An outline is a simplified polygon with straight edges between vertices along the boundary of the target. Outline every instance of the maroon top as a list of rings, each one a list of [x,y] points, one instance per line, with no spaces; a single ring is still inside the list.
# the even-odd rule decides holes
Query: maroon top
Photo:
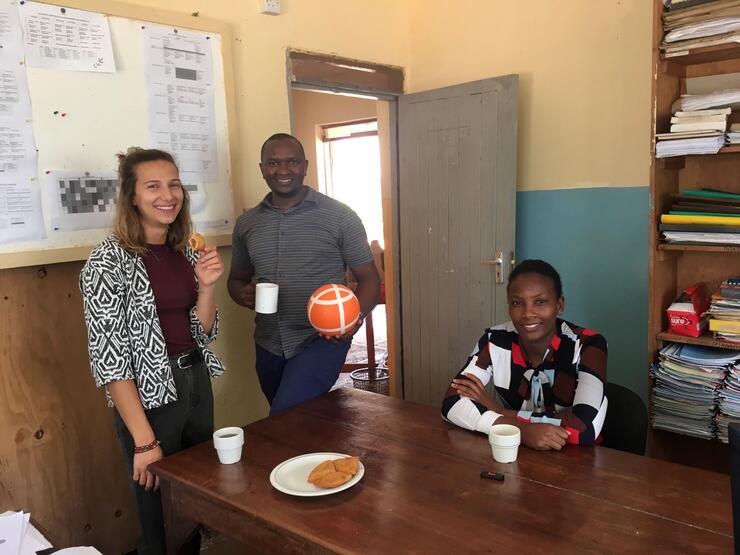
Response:
[[[165,338],[168,355],[171,356],[191,350],[195,345],[190,329],[190,311],[197,301],[197,293],[194,269],[183,253],[175,251],[168,245],[153,245],[148,245],[149,252],[142,257],[148,274],[154,295],[160,324]]]

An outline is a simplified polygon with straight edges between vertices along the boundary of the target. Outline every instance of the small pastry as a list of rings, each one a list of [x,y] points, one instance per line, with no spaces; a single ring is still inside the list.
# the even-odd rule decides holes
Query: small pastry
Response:
[[[337,471],[349,473],[353,476],[357,474],[359,458],[355,456],[353,457],[343,458],[334,460],[334,465]]]
[[[346,483],[352,478],[352,474],[346,472],[332,471],[318,477],[313,483],[320,488],[329,489],[338,487]]]
[[[336,470],[333,461],[329,460],[320,464],[312,470],[308,477],[308,482],[315,483],[317,479],[326,474],[335,472]]]
[[[198,252],[203,251],[206,245],[205,238],[200,234],[194,231],[189,240],[189,244],[194,252]]]
[[[347,457],[339,459],[328,460],[321,463],[314,468],[309,475],[307,481],[320,488],[329,489],[343,485],[356,475],[358,471],[359,457]]]

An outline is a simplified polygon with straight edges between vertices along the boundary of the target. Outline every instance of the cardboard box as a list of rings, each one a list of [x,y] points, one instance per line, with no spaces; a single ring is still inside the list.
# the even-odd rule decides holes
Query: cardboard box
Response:
[[[706,288],[703,283],[697,283],[688,288],[668,307],[667,312],[669,323],[669,332],[680,335],[694,337],[700,336],[706,328],[707,324],[707,320],[703,315],[708,310],[710,303],[710,299],[707,293]]]

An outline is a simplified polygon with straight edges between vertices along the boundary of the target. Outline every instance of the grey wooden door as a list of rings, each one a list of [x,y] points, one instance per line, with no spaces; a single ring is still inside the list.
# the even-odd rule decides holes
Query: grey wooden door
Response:
[[[517,147],[517,101],[518,75],[509,75],[444,88],[401,96],[399,103],[399,214],[402,334],[404,395],[406,399],[432,405],[439,404],[452,376],[459,370],[485,328],[507,319],[506,282],[514,249]],[[503,253],[500,278],[504,283],[496,283],[496,268],[492,263],[498,251]]]

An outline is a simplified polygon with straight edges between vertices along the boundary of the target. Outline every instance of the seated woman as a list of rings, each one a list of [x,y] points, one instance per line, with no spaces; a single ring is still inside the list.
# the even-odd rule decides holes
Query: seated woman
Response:
[[[539,450],[560,449],[567,443],[590,446],[598,437],[606,416],[607,400],[604,395],[607,361],[607,343],[603,336],[594,331],[577,326],[558,318],[564,308],[561,279],[557,271],[549,264],[541,260],[525,260],[510,273],[507,289],[510,322],[487,329],[463,368],[452,381],[442,404],[442,415],[447,421],[467,429],[487,433],[493,424],[513,424],[520,428],[523,445]],[[492,399],[484,387],[492,377],[497,394],[508,407]]]

